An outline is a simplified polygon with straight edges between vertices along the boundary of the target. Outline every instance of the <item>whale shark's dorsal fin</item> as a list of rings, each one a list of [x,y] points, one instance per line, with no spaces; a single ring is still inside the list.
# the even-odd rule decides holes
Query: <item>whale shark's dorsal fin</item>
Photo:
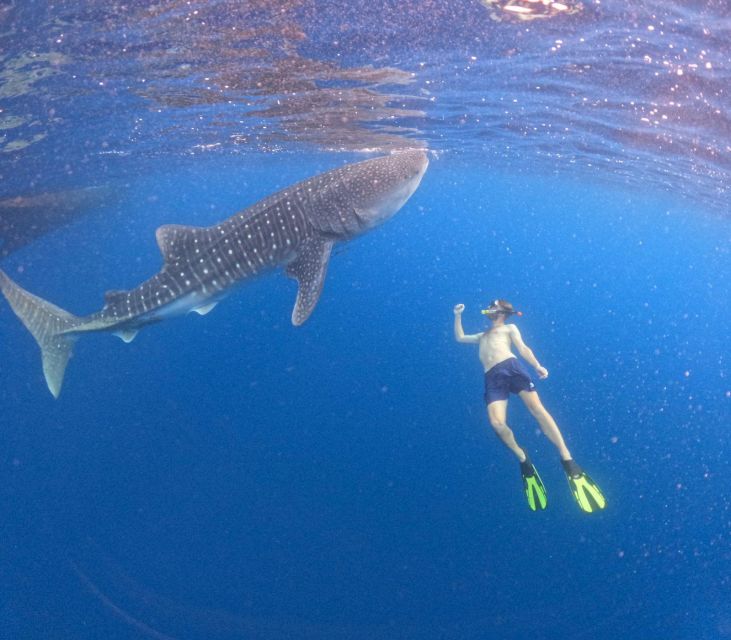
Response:
[[[206,228],[200,227],[170,224],[159,227],[156,231],[156,239],[164,260],[166,264],[170,263],[174,263],[187,258],[193,254],[199,243],[202,247],[202,244],[208,237]]]
[[[292,323],[296,326],[303,324],[313,311],[321,293],[333,243],[320,237],[314,236],[305,241],[299,251],[297,257],[287,266],[286,274],[298,281],[298,294],[292,316]]]
[[[104,294],[105,307],[117,301],[122,297],[128,294],[128,291],[116,290],[107,290]]]

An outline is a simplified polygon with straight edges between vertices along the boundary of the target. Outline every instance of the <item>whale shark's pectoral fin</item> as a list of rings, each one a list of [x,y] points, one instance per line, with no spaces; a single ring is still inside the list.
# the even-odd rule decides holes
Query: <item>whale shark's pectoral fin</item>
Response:
[[[307,240],[301,247],[296,258],[289,264],[286,270],[286,274],[298,281],[298,294],[292,316],[292,323],[296,326],[303,324],[309,317],[317,303],[323,286],[333,242],[318,237],[314,237]]]

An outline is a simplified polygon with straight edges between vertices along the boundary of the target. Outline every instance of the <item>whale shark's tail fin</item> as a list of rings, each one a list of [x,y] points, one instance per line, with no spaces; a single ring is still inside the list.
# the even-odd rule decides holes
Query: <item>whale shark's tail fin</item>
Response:
[[[49,389],[53,396],[57,398],[60,392],[66,367],[72,352],[73,345],[78,336],[72,332],[76,326],[82,324],[81,319],[46,301],[24,290],[9,278],[4,272],[0,269],[0,288],[13,310],[36,340],[41,350],[44,375]]]

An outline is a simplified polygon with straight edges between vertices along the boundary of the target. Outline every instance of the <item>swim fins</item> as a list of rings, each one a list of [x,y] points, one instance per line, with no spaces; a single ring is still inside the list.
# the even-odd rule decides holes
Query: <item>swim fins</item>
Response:
[[[524,489],[529,506],[532,511],[536,511],[545,509],[547,505],[547,495],[546,490],[536,469],[530,461],[528,457],[524,461],[520,463],[520,468],[523,481]]]
[[[584,512],[589,513],[604,509],[606,505],[606,501],[600,489],[594,482],[573,459],[561,461],[563,467],[567,476],[568,482],[573,495],[578,505]]]

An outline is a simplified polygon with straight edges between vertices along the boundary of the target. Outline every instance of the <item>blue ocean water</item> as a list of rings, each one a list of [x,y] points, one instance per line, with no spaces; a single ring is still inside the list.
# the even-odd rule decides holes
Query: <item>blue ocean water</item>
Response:
[[[47,393],[34,341],[4,303],[0,312],[0,500],[0,636],[9,638],[344,639],[713,639],[731,637],[731,578],[729,292],[729,15],[724,4],[625,6],[587,3],[576,13],[520,22],[495,3],[202,3],[111,4],[3,4],[2,199],[8,200],[96,187],[108,190],[104,199],[44,234],[17,222],[23,242],[0,266],[27,289],[77,314],[98,310],[104,290],[131,288],[161,267],[153,231],[163,223],[211,225],[296,180],[405,145],[429,147],[432,161],[420,188],[392,221],[335,251],[321,300],[309,322],[296,329],[289,322],[297,285],[279,273],[255,280],[204,317],[190,316],[145,328],[130,346],[102,334],[79,341],[58,401]],[[549,509],[533,514],[525,504],[517,464],[488,427],[482,400],[482,373],[475,347],[454,342],[452,307],[464,302],[466,331],[482,330],[481,306],[495,297],[509,298],[525,314],[514,321],[551,376],[537,387],[577,459],[604,489],[608,509],[588,516],[576,508],[554,450],[516,398],[510,403],[509,422],[548,486]]]

